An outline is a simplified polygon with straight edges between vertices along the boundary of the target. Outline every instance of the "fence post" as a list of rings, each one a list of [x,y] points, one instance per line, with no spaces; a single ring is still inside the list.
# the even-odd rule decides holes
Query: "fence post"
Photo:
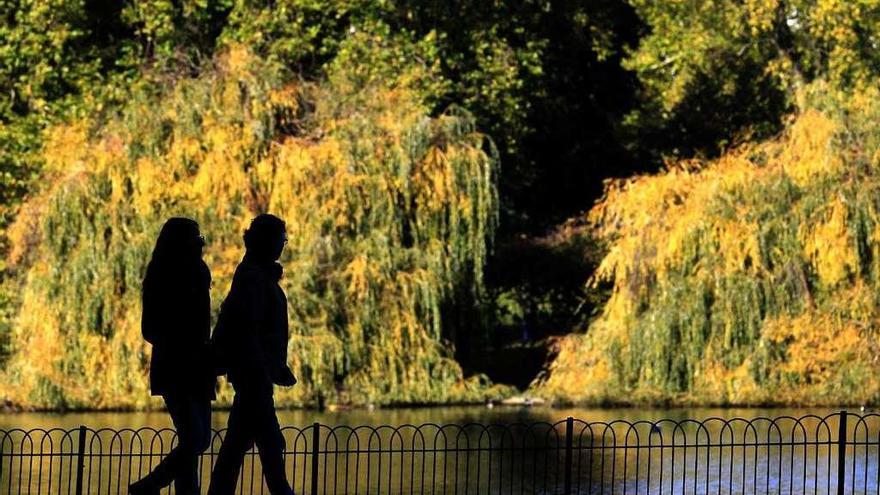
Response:
[[[569,416],[566,421],[565,459],[564,495],[571,495],[572,468],[573,458],[572,452],[573,444],[573,417]]]
[[[82,425],[79,428],[77,456],[76,479],[75,491],[76,495],[82,495],[83,487],[82,488],[84,465],[85,437],[86,433],[86,426]]]
[[[319,423],[315,422],[313,425],[311,469],[311,495],[317,495],[318,491],[318,459],[319,451],[318,447],[319,441]]]
[[[846,450],[847,420],[847,412],[841,409],[839,422],[838,443],[838,478],[837,495],[844,495],[845,480]]]

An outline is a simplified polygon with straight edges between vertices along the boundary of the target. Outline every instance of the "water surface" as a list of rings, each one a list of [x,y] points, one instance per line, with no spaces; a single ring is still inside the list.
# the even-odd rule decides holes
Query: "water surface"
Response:
[[[773,421],[764,418],[824,417],[840,410],[828,408],[578,408],[461,406],[457,407],[356,409],[344,411],[279,410],[286,442],[288,471],[298,493],[311,493],[313,463],[316,458],[319,493],[561,493],[566,480],[564,463],[570,455],[572,493],[835,493],[837,479],[836,416],[826,424],[814,418],[801,423],[792,419]],[[122,493],[127,483],[144,475],[175,442],[170,430],[171,422],[164,412],[135,412],[17,413],[0,415],[0,431],[21,428],[76,430],[80,425],[88,426],[83,483],[86,494]],[[71,493],[78,434],[57,430],[49,435],[5,435],[0,455],[0,493]],[[863,444],[847,447],[846,493],[877,493],[879,484],[880,417],[859,425],[856,417],[850,417],[848,437]],[[241,494],[265,493],[255,451],[247,457],[240,482]],[[200,463],[205,484],[221,438],[217,435]],[[214,429],[223,429],[228,413],[221,410],[214,413]],[[564,419],[575,418],[570,438]],[[316,445],[313,437],[315,421],[321,424]],[[47,458],[43,452],[62,453]]]
[[[701,420],[713,417],[726,419],[738,417],[746,418],[815,415],[823,416],[841,410],[832,408],[600,408],[577,407],[568,408],[505,406],[490,407],[482,406],[456,406],[413,408],[376,408],[371,410],[364,408],[333,412],[296,409],[277,411],[281,425],[304,427],[316,422],[329,426],[344,425],[392,425],[434,423],[443,424],[535,422],[539,421],[554,422],[563,420],[570,416],[588,422],[609,422],[617,420],[636,421],[656,421],[662,419],[682,420],[687,419]],[[74,428],[85,425],[91,428],[137,428],[146,426],[156,428],[172,427],[170,419],[164,411],[148,412],[70,412],[66,413],[28,412],[0,414],[0,429],[21,428]],[[226,410],[216,410],[213,416],[214,428],[224,428],[228,414]]]

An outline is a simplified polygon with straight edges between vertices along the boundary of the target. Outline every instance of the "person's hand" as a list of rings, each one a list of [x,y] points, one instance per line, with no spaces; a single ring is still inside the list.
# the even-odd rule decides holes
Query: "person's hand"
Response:
[[[277,385],[289,387],[294,385],[297,383],[297,379],[288,366],[284,365],[278,372],[275,381]]]

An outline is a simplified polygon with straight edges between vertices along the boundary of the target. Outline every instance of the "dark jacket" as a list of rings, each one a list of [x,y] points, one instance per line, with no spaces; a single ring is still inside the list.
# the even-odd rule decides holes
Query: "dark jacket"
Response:
[[[286,296],[278,283],[281,267],[276,262],[260,262],[246,255],[236,269],[229,293],[223,303],[214,336],[215,345],[222,360],[222,372],[226,372],[230,381],[235,387],[237,392],[244,389],[271,393],[273,383],[277,383],[277,378],[280,372],[287,369],[287,349],[288,335],[287,302]]]
[[[187,273],[186,269],[176,271],[172,269],[145,281],[143,295],[142,334],[153,347],[150,368],[150,385],[152,395],[184,394],[195,397],[214,398],[216,381],[210,363],[208,343],[210,334],[210,274],[205,263],[199,263],[195,269],[196,273]]]

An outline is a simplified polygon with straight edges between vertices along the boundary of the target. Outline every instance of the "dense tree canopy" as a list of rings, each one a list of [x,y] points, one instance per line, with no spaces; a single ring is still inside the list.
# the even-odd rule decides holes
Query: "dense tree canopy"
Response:
[[[411,87],[429,75],[417,66],[386,65],[381,77],[364,77],[342,62],[320,86],[288,81],[269,63],[259,61],[244,48],[233,46],[197,78],[177,82],[156,93],[135,93],[119,113],[100,121],[83,120],[51,128],[43,153],[49,185],[28,200],[10,232],[12,268],[26,274],[21,281],[21,305],[12,335],[12,349],[28,349],[11,357],[1,394],[17,402],[44,407],[130,407],[146,403],[145,345],[139,333],[140,284],[155,236],[166,217],[193,214],[210,240],[206,258],[213,271],[215,307],[222,300],[242,251],[240,233],[254,214],[270,210],[287,220],[289,240],[283,284],[290,300],[291,358],[303,384],[278,400],[301,405],[327,400],[361,403],[421,403],[476,400],[495,394],[479,376],[466,379],[443,342],[441,308],[464,286],[476,297],[482,290],[482,272],[497,219],[496,156],[467,113],[456,109],[431,118]],[[354,38],[352,48],[360,57],[370,41]]]
[[[686,188],[691,197],[750,168],[729,163],[751,163],[754,199],[770,191],[750,150],[793,149],[797,142],[828,142],[834,152],[817,157],[852,165],[849,155],[871,152],[873,126],[846,118],[871,106],[864,96],[880,80],[880,4],[874,0],[514,0],[429,2],[410,0],[0,0],[0,347],[0,364],[36,404],[87,404],[63,377],[82,368],[82,350],[111,341],[106,359],[121,371],[141,367],[130,314],[113,310],[133,296],[142,258],[162,214],[189,210],[216,229],[223,250],[234,244],[234,222],[270,206],[298,212],[277,194],[278,181],[259,175],[292,157],[289,138],[297,137],[302,160],[322,152],[288,187],[309,190],[312,212],[343,205],[362,227],[332,238],[344,247],[329,253],[316,246],[316,231],[302,232],[303,276],[324,283],[295,281],[297,294],[341,294],[375,286],[348,312],[339,301],[297,309],[327,344],[321,357],[303,351],[308,380],[291,401],[306,404],[331,382],[339,400],[383,366],[396,369],[395,378],[351,400],[383,402],[453,400],[429,384],[408,396],[401,387],[442,368],[438,383],[458,383],[454,398],[486,396],[480,370],[523,386],[537,367],[520,367],[514,377],[503,363],[543,359],[548,341],[574,331],[541,388],[561,397],[595,397],[560,381],[594,365],[571,357],[582,350],[603,358],[617,383],[640,390],[649,385],[670,393],[692,392],[710,342],[697,340],[667,368],[655,370],[641,361],[676,344],[679,326],[646,320],[643,311],[660,316],[677,298],[656,299],[654,283],[684,291],[691,303],[713,291],[698,284],[727,277],[681,272],[679,281],[635,280],[608,265],[641,270],[649,251],[629,250],[627,224],[607,224],[629,215],[635,196],[625,191]],[[208,199],[201,182],[162,189],[171,192],[133,228],[134,211],[110,216],[114,187],[128,188],[172,162],[182,183],[222,162],[232,177],[248,177],[247,195],[221,195],[226,205]],[[55,330],[76,335],[77,350],[44,341],[56,371],[30,369],[18,353],[32,335],[36,302],[61,295],[84,298],[80,305],[54,306]],[[759,335],[773,317],[807,318],[798,305],[762,293],[748,276],[722,292],[730,305],[759,293],[775,301],[777,313],[736,314],[752,323],[746,341],[719,347],[733,359],[768,339]],[[612,321],[618,336],[644,332],[657,346],[625,351],[592,347],[590,334],[602,335]],[[413,359],[379,363],[373,350],[403,337],[418,350]],[[431,173],[406,177],[399,143],[408,143],[411,163],[429,163],[432,150],[446,150]],[[265,79],[237,103],[215,96],[233,86],[233,73]],[[348,170],[365,182],[354,189],[325,190],[323,180],[350,180],[339,164],[350,161],[365,168]],[[352,255],[354,249],[381,250],[379,239],[401,243],[375,266]],[[810,321],[832,333],[842,328],[824,318],[836,313],[816,295]],[[101,404],[133,404],[140,380],[111,385],[126,399],[102,398]],[[65,263],[80,270],[69,294],[52,284]],[[623,285],[642,288],[632,312],[619,321]],[[704,205],[690,208],[695,223],[716,223],[718,213]],[[357,268],[366,285],[334,285],[327,281]],[[395,198],[376,199],[383,178],[399,175]],[[426,203],[418,184],[443,176],[443,188]],[[780,265],[795,266],[813,261],[805,243]],[[221,137],[240,144],[237,152],[214,162]],[[811,295],[833,290],[820,283],[806,267],[804,281]],[[782,153],[773,166],[799,168],[803,157]],[[604,181],[664,170],[623,186]],[[82,247],[104,242],[106,251],[89,259]],[[232,53],[254,67],[229,72]],[[800,194],[821,196],[819,185],[798,183]],[[652,239],[659,244],[680,227],[668,225]],[[608,186],[606,196],[585,222],[584,217]],[[496,356],[496,351],[517,346],[519,354]],[[243,145],[243,121],[254,128]],[[611,263],[623,251],[636,259]],[[583,284],[599,264],[594,286]],[[652,198],[648,203],[664,209],[666,199]],[[91,286],[96,276],[116,285]],[[772,381],[754,374],[759,389]],[[813,225],[806,212],[797,225]],[[640,225],[646,236],[656,224]],[[780,208],[760,215],[784,215]]]
[[[83,114],[124,99],[125,87],[139,84],[139,69],[192,73],[222,45],[232,41],[249,46],[255,53],[305,78],[320,77],[325,65],[332,62],[353,33],[368,32],[387,39],[388,56],[415,59],[436,70],[434,79],[426,83],[424,96],[436,114],[455,102],[473,111],[479,126],[495,139],[504,160],[501,184],[505,222],[510,230],[545,228],[590,205],[581,188],[596,195],[602,176],[629,171],[630,165],[615,138],[615,126],[632,102],[635,81],[619,64],[623,48],[634,44],[639,25],[630,7],[621,1],[561,2],[547,0],[435,2],[359,0],[189,1],[152,0],[128,3],[93,0],[8,0],[2,6],[0,84],[12,97],[0,107],[0,118],[9,143],[3,163],[7,185],[21,184],[17,189],[3,188],[18,198],[39,159],[30,154],[38,145],[38,132],[56,118]],[[533,199],[561,187],[567,192],[553,203]]]
[[[799,0],[721,0],[669,2],[653,0],[630,0],[636,11],[651,29],[623,64],[638,74],[643,102],[628,118],[645,151],[686,158],[697,152],[716,155],[730,145],[753,138],[766,137],[781,130],[781,116],[797,108],[798,89],[816,79],[828,80],[836,89],[852,89],[875,84],[880,71],[880,4],[873,1]]]
[[[619,64],[623,46],[633,44],[639,25],[626,3],[606,0],[588,3],[546,1],[433,3],[429,2],[344,0],[222,1],[179,1],[107,2],[98,0],[4,1],[0,41],[0,83],[9,97],[0,108],[4,224],[15,214],[25,193],[40,194],[34,180],[45,171],[44,130],[64,122],[89,121],[101,123],[137,94],[162,94],[160,88],[197,76],[225,46],[245,46],[289,80],[320,81],[341,64],[350,64],[352,78],[389,78],[388,67],[417,64],[430,76],[414,81],[410,88],[432,116],[439,116],[455,105],[473,114],[476,126],[491,138],[499,152],[500,217],[505,238],[521,231],[538,231],[589,206],[611,164],[629,166],[614,136],[616,123],[631,104],[635,81]],[[480,356],[487,341],[485,331],[494,321],[485,302],[464,290],[457,305],[471,308],[468,316],[446,320],[444,334],[457,343],[458,357]],[[0,305],[5,316],[0,323],[0,342],[5,342],[15,323],[24,273],[17,267],[7,267]],[[580,290],[568,287],[565,298],[574,300]]]

